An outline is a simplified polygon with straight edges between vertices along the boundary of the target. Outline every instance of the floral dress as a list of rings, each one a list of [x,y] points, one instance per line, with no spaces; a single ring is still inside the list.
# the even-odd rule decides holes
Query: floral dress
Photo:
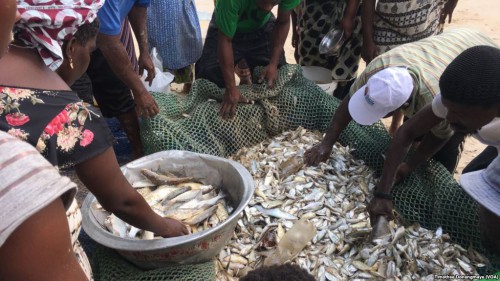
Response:
[[[59,168],[68,168],[101,154],[113,144],[113,137],[104,119],[100,116],[100,112],[95,108],[81,101],[73,91],[57,91],[34,89],[29,89],[0,86],[0,130],[5,131],[33,145],[50,163]]]

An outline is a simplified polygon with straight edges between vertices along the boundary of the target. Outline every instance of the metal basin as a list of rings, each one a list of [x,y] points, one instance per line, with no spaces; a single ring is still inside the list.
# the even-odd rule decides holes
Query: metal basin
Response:
[[[106,216],[103,212],[97,211],[91,205],[97,200],[91,193],[87,196],[82,207],[83,227],[87,234],[97,242],[107,247],[114,249],[127,260],[142,268],[149,269],[167,266],[173,264],[189,264],[205,262],[213,259],[230,240],[242,212],[250,200],[254,190],[253,180],[249,172],[239,163],[219,157],[183,151],[165,151],[149,155],[134,161],[122,167],[122,171],[130,183],[143,178],[139,171],[143,168],[151,168],[156,170],[160,167],[164,171],[184,171],[186,176],[201,178],[204,184],[210,184],[222,188],[228,196],[229,203],[234,209],[226,221],[213,228],[187,236],[149,240],[141,240],[122,238],[113,235],[103,228],[103,222]]]
[[[339,29],[332,29],[325,35],[320,43],[319,48],[319,52],[322,54],[333,55],[337,55],[340,50],[340,49],[345,41],[344,34],[343,30]]]

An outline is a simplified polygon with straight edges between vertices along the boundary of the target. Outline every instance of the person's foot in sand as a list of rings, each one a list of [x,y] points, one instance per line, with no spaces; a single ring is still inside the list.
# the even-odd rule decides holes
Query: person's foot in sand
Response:
[[[245,59],[241,59],[237,64],[235,67],[235,72],[238,77],[239,77],[240,81],[240,85],[251,85],[252,83],[252,81],[251,72]]]

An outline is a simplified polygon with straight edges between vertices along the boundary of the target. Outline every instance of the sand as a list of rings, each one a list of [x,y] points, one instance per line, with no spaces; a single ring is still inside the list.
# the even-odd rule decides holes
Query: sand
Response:
[[[500,1],[496,0],[459,0],[456,8],[452,17],[452,22],[445,25],[445,29],[453,27],[467,27],[476,28],[482,31],[496,41],[500,46],[500,32],[497,27],[500,27],[500,17],[497,15],[500,10]],[[464,150],[454,177],[458,178],[465,166],[486,147],[474,138],[467,138],[465,145]],[[212,0],[194,0],[200,16],[200,23],[202,28],[203,36],[205,36],[214,6]],[[290,33],[285,44],[285,53],[288,64],[294,62],[293,54],[293,49],[291,45],[291,37]],[[389,123],[387,119],[384,123]],[[362,65],[361,69],[365,68]]]

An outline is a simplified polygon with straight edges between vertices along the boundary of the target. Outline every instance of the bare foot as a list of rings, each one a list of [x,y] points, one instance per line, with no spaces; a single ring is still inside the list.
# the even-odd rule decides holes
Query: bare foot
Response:
[[[240,79],[240,85],[251,85],[252,83],[251,71],[250,70],[245,59],[241,59],[235,67],[235,70],[236,76],[237,74]]]
[[[183,90],[182,88],[182,93],[186,93],[186,94],[190,92],[192,84],[193,83],[184,83]]]

